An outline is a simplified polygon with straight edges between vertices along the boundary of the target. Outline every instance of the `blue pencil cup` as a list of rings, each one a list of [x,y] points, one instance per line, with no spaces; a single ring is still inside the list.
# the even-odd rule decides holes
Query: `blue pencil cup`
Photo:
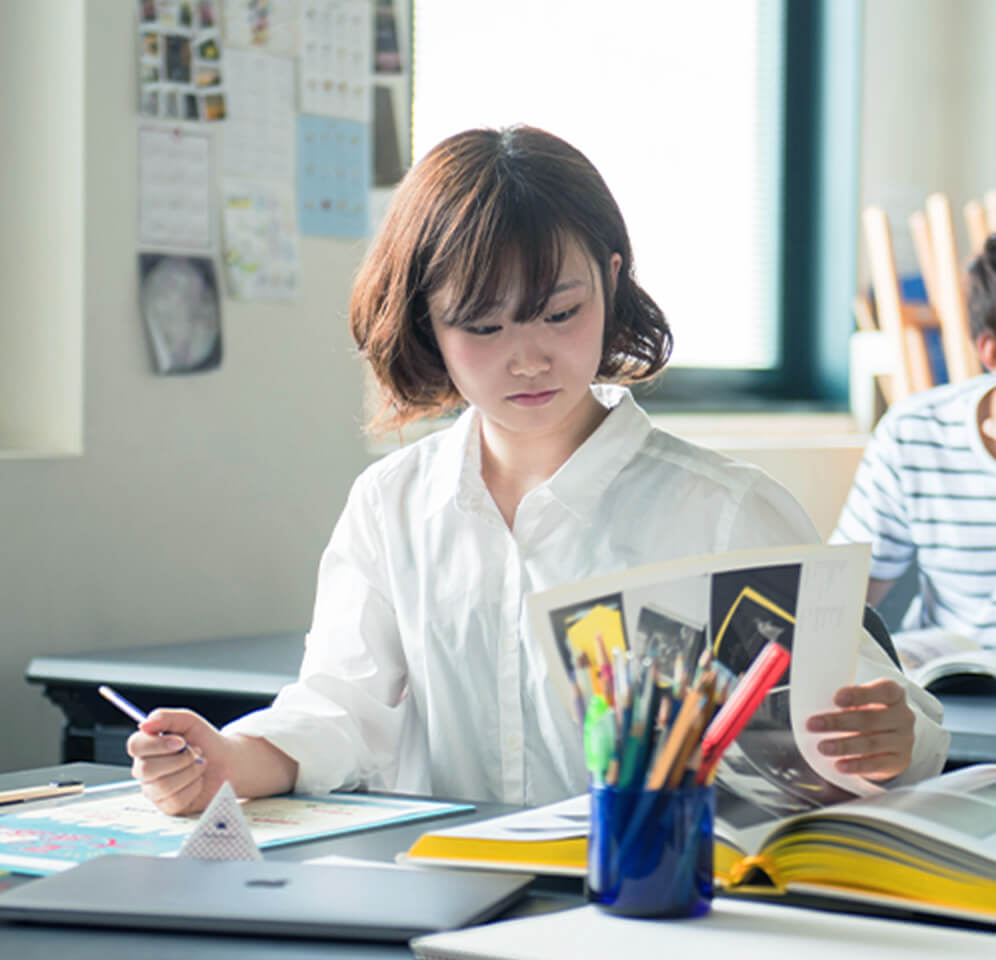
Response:
[[[607,786],[591,786],[591,821],[588,847],[587,898],[607,912],[634,917],[693,917],[709,911],[713,894],[713,824],[715,813],[715,789],[710,786],[690,786],[673,790],[645,791],[639,788],[621,789]]]

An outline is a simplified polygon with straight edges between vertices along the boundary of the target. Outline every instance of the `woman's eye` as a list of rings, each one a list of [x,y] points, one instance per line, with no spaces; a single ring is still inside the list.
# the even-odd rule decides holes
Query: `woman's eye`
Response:
[[[501,327],[500,325],[470,325],[463,328],[466,332],[476,336],[487,336],[500,331]]]
[[[575,306],[566,310],[547,316],[546,322],[555,324],[560,323],[564,323],[577,313],[580,308],[579,306]]]

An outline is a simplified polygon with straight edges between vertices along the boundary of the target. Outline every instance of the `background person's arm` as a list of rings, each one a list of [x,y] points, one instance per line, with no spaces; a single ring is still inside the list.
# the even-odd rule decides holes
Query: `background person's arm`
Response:
[[[866,599],[867,603],[873,607],[877,608],[886,595],[896,583],[895,579],[884,580],[880,579],[870,578],[867,590]]]

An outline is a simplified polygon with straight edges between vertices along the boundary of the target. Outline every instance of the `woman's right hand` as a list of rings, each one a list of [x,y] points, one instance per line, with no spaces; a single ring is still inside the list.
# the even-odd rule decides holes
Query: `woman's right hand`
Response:
[[[188,709],[160,709],[151,712],[127,741],[127,752],[133,759],[131,773],[139,782],[145,796],[164,812],[172,816],[200,812],[208,805],[221,785],[232,778],[233,743],[204,718]]]

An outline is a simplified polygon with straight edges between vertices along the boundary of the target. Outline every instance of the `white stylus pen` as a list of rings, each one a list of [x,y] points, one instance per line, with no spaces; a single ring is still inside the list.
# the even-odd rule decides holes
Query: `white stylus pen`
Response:
[[[102,685],[97,688],[99,693],[122,712],[139,724],[147,719],[147,714],[143,712],[137,707],[110,687],[106,685]]]

